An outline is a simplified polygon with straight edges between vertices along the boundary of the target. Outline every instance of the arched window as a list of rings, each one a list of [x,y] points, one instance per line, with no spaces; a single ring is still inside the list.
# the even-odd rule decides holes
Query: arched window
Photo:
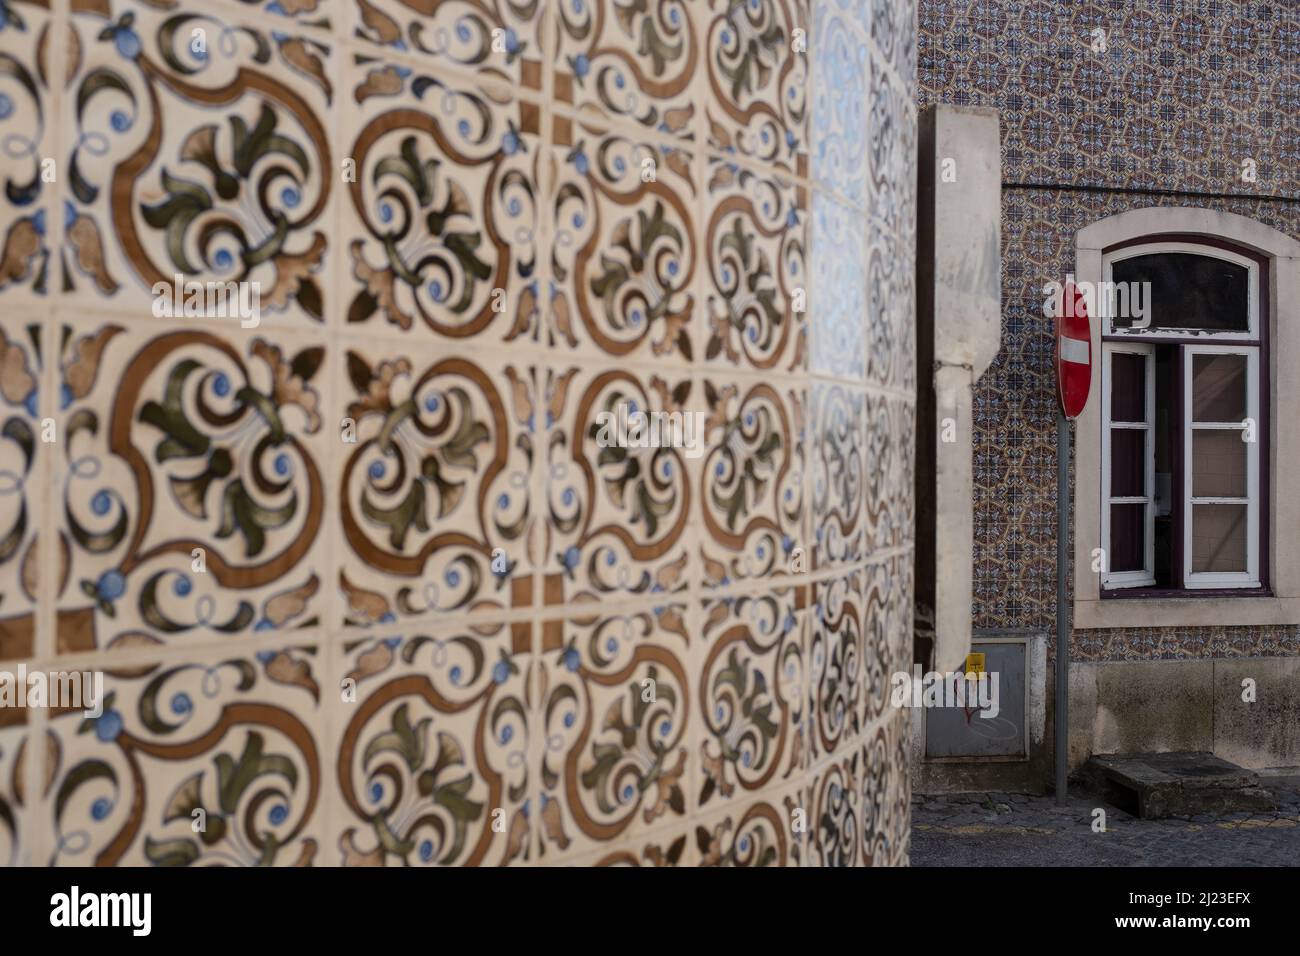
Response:
[[[1268,376],[1261,362],[1267,323],[1261,319],[1261,281],[1267,287],[1268,259],[1246,250],[1195,242],[1139,240],[1109,249],[1103,256],[1103,278],[1098,298],[1102,328],[1102,508],[1103,590],[1135,588],[1182,589],[1261,589],[1263,571],[1261,454],[1267,454],[1263,417]]]
[[[1090,401],[1076,422],[1074,510],[1074,628],[1300,624],[1300,551],[1293,542],[1300,523],[1300,496],[1290,493],[1290,473],[1300,458],[1300,433],[1281,417],[1300,402],[1300,242],[1260,222],[1235,214],[1188,207],[1151,207],[1108,217],[1079,231],[1076,241],[1076,282],[1095,292],[1092,327],[1093,368]]]

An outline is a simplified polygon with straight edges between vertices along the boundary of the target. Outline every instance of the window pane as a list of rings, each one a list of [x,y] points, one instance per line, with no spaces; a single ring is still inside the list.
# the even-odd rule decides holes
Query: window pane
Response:
[[[1210,256],[1187,253],[1156,253],[1115,261],[1112,267],[1112,278],[1115,283],[1135,283],[1150,282],[1150,329],[1194,329],[1248,332],[1248,270],[1243,266]],[[1132,327],[1135,309],[1131,301],[1127,310],[1121,294],[1113,321],[1115,328]]]
[[[1112,421],[1142,423],[1146,422],[1146,361],[1144,356],[1130,353],[1115,352],[1111,358],[1112,387],[1111,416]]]
[[[1191,571],[1196,572],[1244,572],[1248,570],[1246,558],[1247,544],[1247,505],[1193,505],[1192,548]]]
[[[1194,422],[1241,422],[1247,414],[1247,359],[1245,355],[1229,354],[1193,354],[1192,397]]]
[[[1144,571],[1145,559],[1146,506],[1141,504],[1111,504],[1109,569],[1113,572]]]
[[[1192,496],[1197,497],[1246,497],[1248,493],[1247,482],[1247,443],[1242,440],[1243,432],[1236,430],[1197,430],[1192,432]]]
[[[1146,495],[1145,480],[1145,430],[1136,429],[1112,428],[1111,433],[1111,497],[1137,497]]]

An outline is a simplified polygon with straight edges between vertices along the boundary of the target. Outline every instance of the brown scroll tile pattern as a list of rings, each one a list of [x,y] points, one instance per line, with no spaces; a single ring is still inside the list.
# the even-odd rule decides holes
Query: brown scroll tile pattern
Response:
[[[904,664],[910,639],[914,374],[912,273],[915,29],[911,5],[893,0],[452,0],[0,2],[0,667],[102,673],[103,706],[0,707],[0,863],[41,865],[688,866],[896,865],[907,862],[906,723],[884,700],[885,677]],[[253,311],[214,309],[212,291],[257,292]],[[663,423],[648,435],[608,425],[643,414]]]

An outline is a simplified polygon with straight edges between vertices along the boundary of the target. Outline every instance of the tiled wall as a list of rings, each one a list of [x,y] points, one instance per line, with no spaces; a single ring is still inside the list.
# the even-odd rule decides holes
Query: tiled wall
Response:
[[[1056,421],[1051,322],[1043,316],[1043,285],[1074,270],[1077,230],[1125,210],[1156,205],[1194,206],[1231,211],[1300,237],[1300,205],[1267,197],[1297,196],[1300,189],[1300,8],[1293,3],[1250,0],[1152,0],[1088,3],[1059,0],[921,0],[919,16],[920,100],[996,107],[1002,125],[1004,182],[1022,187],[1003,190],[1003,349],[976,389],[974,625],[983,628],[1027,628],[1055,634]],[[1087,660],[1183,659],[1212,656],[1293,656],[1300,652],[1300,632],[1288,626],[1087,631],[1075,633],[1072,655]],[[1256,182],[1242,179],[1243,159],[1255,159]],[[1093,50],[1102,30],[1107,50]],[[1107,193],[1081,186],[1136,191]]]
[[[4,133],[0,318],[0,669],[106,669],[105,714],[0,709],[0,862],[43,864],[887,864],[907,861],[906,727],[886,704],[886,676],[911,658],[915,9],[901,2],[504,0],[413,5],[396,0],[142,1],[0,2],[0,132]],[[619,404],[706,414],[705,453],[597,447],[596,414]],[[151,287],[176,275],[259,281],[263,321],[155,317]]]

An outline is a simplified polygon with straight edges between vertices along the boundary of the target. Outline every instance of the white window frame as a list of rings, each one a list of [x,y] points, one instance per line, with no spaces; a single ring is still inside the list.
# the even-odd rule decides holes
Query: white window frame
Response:
[[[1182,205],[1145,205],[1094,220],[1075,233],[1074,274],[1080,284],[1103,282],[1103,259],[1124,244],[1174,236],[1187,237],[1189,242],[1229,242],[1261,260],[1258,283],[1260,339],[1267,337],[1267,350],[1260,353],[1261,377],[1267,378],[1267,393],[1260,398],[1267,422],[1261,421],[1261,479],[1268,492],[1261,518],[1261,570],[1267,590],[1247,591],[1184,590],[1167,594],[1144,594],[1140,600],[1122,599],[1133,591],[1103,592],[1093,556],[1101,544],[1102,483],[1101,452],[1103,406],[1100,402],[1104,321],[1092,321],[1093,365],[1090,400],[1075,423],[1072,625],[1076,632],[1096,629],[1201,627],[1291,627],[1300,625],[1300,550],[1295,547],[1295,529],[1300,528],[1300,494],[1292,493],[1286,477],[1289,463],[1300,461],[1300,429],[1287,427],[1286,410],[1300,409],[1300,376],[1286,372],[1300,368],[1300,240],[1260,221],[1224,210]]]
[[[1155,427],[1155,345],[1135,342],[1131,343],[1105,343],[1103,350],[1102,398],[1103,402],[1102,455],[1102,546],[1104,558],[1102,577],[1103,588],[1112,589],[1154,586],[1154,532],[1155,498],[1154,453]],[[1144,561],[1142,570],[1117,572],[1110,570],[1110,525],[1111,507],[1115,504],[1145,504]],[[1141,430],[1145,433],[1143,452],[1144,473],[1143,484],[1144,495],[1139,497],[1113,497],[1111,493],[1112,468],[1111,437],[1113,428]],[[1112,407],[1113,358],[1117,353],[1143,356],[1145,369],[1144,423],[1113,422]]]
[[[1108,336],[1130,336],[1148,341],[1158,339],[1182,339],[1196,335],[1211,337],[1216,342],[1244,341],[1254,342],[1259,340],[1259,267],[1256,261],[1226,249],[1186,242],[1154,242],[1125,248],[1106,255],[1103,259],[1103,280],[1109,293],[1103,314],[1105,327],[1104,334]],[[1163,330],[1137,329],[1115,326],[1116,307],[1112,268],[1114,263],[1135,257],[1161,253],[1182,253],[1223,260],[1246,268],[1248,272],[1247,309],[1248,329],[1244,332],[1199,332],[1188,330]]]
[[[1183,473],[1183,523],[1184,587],[1188,589],[1209,588],[1256,588],[1261,587],[1259,561],[1260,509],[1259,368],[1259,349],[1258,345],[1240,346],[1184,344],[1183,381],[1183,438],[1184,450]],[[1247,423],[1197,423],[1193,421],[1192,385],[1194,362],[1193,357],[1199,354],[1241,355],[1246,359],[1247,373],[1246,418],[1255,424],[1255,440],[1246,442],[1247,482],[1247,498],[1192,497],[1192,440],[1194,431],[1225,430],[1245,431]],[[1242,572],[1192,572],[1192,534],[1194,519],[1194,505],[1198,504],[1244,504],[1247,508],[1247,569]]]

